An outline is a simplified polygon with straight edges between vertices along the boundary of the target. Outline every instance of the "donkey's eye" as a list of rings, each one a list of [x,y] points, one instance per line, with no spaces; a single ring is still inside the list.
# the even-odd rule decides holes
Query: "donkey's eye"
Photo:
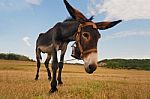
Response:
[[[89,39],[89,33],[88,32],[84,32],[83,35],[84,38]]]

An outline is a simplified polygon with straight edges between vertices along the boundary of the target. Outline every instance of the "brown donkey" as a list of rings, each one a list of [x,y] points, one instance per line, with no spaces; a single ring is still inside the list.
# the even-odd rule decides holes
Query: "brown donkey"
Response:
[[[78,59],[82,59],[84,62],[85,71],[88,73],[92,73],[96,70],[97,66],[97,43],[100,37],[101,37],[99,32],[98,29],[101,30],[107,29],[112,27],[121,22],[121,20],[110,22],[96,22],[96,23],[92,21],[92,18],[88,19],[79,11],[74,8],[65,0],[64,1],[65,5],[68,11],[72,18],[72,19],[65,20],[64,22],[60,22],[56,24],[53,28],[49,29],[46,33],[41,33],[38,38],[36,42],[36,49],[37,69],[37,73],[35,79],[37,80],[39,76],[40,61],[41,57],[41,52],[43,53],[47,53],[47,58],[45,62],[45,65],[47,69],[48,75],[48,79],[51,80],[51,74],[48,66],[51,58],[52,56],[52,77],[50,93],[57,91],[57,81],[58,79],[58,84],[62,84],[61,75],[62,69],[63,67],[64,57],[67,47],[68,43],[72,41],[75,41],[76,46],[73,51],[74,51],[72,55],[73,56]],[[60,61],[58,64],[57,53],[58,50],[61,50]],[[56,80],[56,76],[57,70],[59,67],[58,77]]]

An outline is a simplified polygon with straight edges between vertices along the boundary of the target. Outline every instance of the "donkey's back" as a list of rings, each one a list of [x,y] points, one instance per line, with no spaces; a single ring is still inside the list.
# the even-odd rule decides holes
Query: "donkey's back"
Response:
[[[60,22],[58,22],[54,27],[50,29],[46,32],[44,33],[40,33],[38,38],[36,42],[36,49],[40,49],[41,52],[46,53],[51,53],[46,50],[47,49],[51,49],[51,47],[52,47],[54,43],[59,42],[57,40],[59,39],[60,35],[58,35],[60,31],[59,30],[60,26]]]
[[[48,32],[44,33],[40,33],[37,39],[36,43],[36,47],[41,46],[47,46],[52,43],[52,36],[51,38],[52,33],[51,32]]]

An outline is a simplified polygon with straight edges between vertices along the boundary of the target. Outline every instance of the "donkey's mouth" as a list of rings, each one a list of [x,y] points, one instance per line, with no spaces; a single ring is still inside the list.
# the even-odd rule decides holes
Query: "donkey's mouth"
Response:
[[[85,69],[86,72],[90,74],[92,74],[94,71],[89,70]]]
[[[95,64],[87,66],[87,68],[85,68],[85,71],[90,74],[91,74],[96,70],[97,66],[98,65]]]
[[[87,73],[91,74],[95,71],[86,71]]]

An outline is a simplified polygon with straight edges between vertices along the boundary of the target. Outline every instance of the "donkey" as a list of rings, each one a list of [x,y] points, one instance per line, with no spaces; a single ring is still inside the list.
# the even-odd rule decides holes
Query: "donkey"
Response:
[[[107,29],[112,27],[121,22],[121,20],[110,22],[99,22],[95,23],[91,20],[92,18],[89,19],[84,16],[81,12],[73,7],[65,0],[63,0],[66,7],[68,11],[72,18],[71,20],[66,20],[63,22],[58,22],[54,27],[50,29],[45,33],[41,33],[38,38],[36,42],[36,49],[37,69],[37,73],[35,79],[37,80],[39,76],[40,61],[41,57],[41,52],[43,53],[47,53],[47,58],[45,62],[45,66],[47,69],[48,75],[48,79],[51,80],[51,74],[48,66],[51,58],[52,56],[52,77],[50,93],[57,91],[57,81],[58,79],[58,84],[62,84],[63,83],[61,79],[61,74],[63,67],[64,57],[67,47],[68,43],[75,40],[76,46],[74,51],[78,53],[76,54],[71,55],[73,56],[84,61],[84,67],[86,72],[91,74],[92,73],[96,70],[97,66],[97,43],[100,37],[101,37],[99,32],[98,29],[101,30]],[[57,53],[58,50],[61,50],[60,61],[58,64]],[[56,76],[57,70],[59,67],[58,77],[56,80]]]

